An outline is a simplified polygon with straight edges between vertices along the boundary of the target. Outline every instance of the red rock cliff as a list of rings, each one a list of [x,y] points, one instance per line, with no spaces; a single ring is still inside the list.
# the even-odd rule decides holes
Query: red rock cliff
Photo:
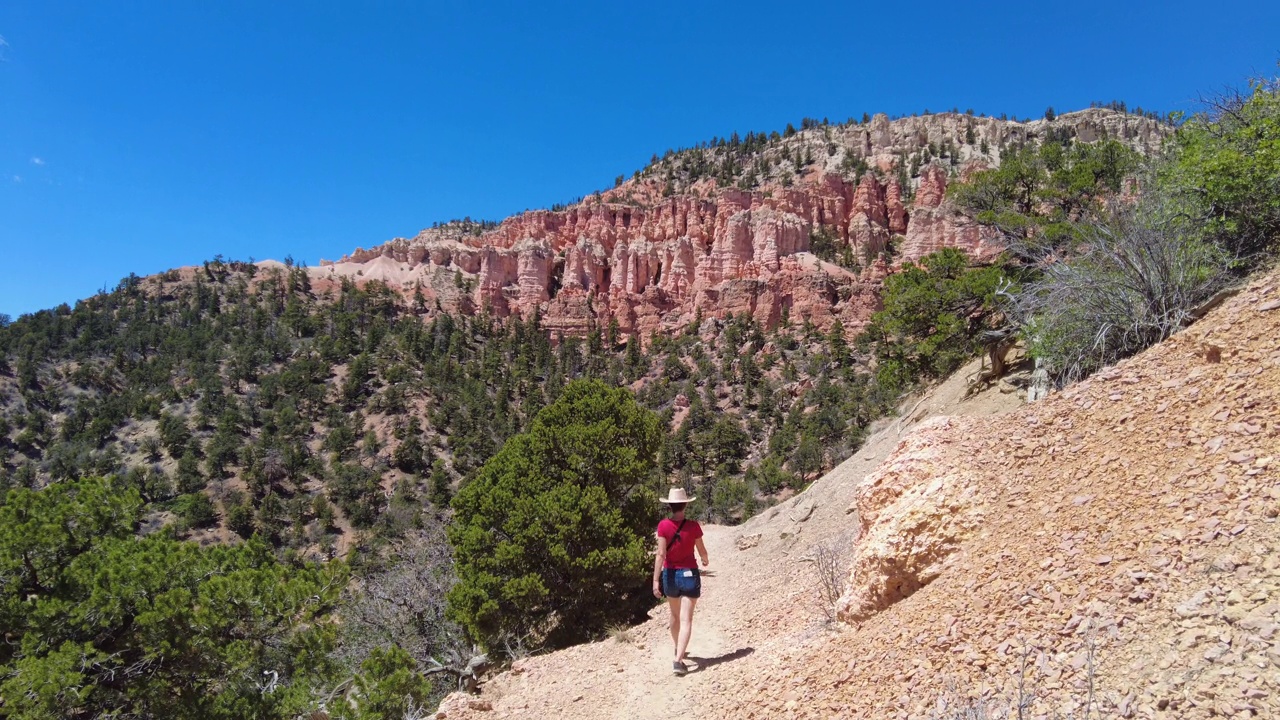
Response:
[[[683,327],[700,310],[709,317],[747,312],[766,327],[776,325],[785,314],[826,327],[838,317],[852,333],[877,309],[880,282],[896,265],[953,246],[981,259],[998,251],[993,234],[956,210],[945,198],[949,179],[962,169],[995,165],[1006,142],[1035,141],[1051,122],[1017,123],[950,113],[890,121],[881,114],[867,124],[806,130],[761,150],[758,166],[772,170],[754,189],[716,188],[708,181],[690,182],[678,192],[663,191],[656,171],[560,211],[527,211],[481,233],[451,224],[353,254],[315,270],[321,276],[379,279],[409,291],[415,287],[445,310],[469,312],[486,307],[497,316],[540,311],[546,328],[567,333],[583,333],[592,322],[615,318],[623,332],[650,333]],[[1055,122],[1080,137],[1123,136],[1144,152],[1155,148],[1164,132],[1152,121],[1100,109],[1060,115]],[[822,261],[809,252],[814,231],[826,232],[852,259],[851,270]],[[926,164],[909,179],[906,163],[939,151],[949,147],[949,159]],[[802,153],[823,159],[807,167],[798,160]]]

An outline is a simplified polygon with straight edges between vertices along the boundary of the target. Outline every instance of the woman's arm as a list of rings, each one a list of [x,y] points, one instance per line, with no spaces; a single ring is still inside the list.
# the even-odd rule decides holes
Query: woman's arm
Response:
[[[700,537],[695,540],[695,547],[701,558],[701,564],[706,567],[709,563],[709,557],[702,538]]]
[[[661,597],[660,578],[661,573],[665,560],[667,548],[667,540],[658,534],[653,574],[653,592],[656,597]]]

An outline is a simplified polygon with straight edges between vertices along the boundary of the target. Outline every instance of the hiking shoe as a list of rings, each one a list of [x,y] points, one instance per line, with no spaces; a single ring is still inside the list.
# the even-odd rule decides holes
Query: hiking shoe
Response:
[[[673,664],[673,674],[676,676],[682,676],[686,675],[688,671],[688,667],[684,663],[676,660]]]

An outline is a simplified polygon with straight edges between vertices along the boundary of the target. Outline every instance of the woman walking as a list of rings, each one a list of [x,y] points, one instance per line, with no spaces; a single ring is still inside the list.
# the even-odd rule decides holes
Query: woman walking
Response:
[[[710,562],[702,539],[703,533],[697,521],[687,520],[684,515],[685,505],[697,497],[688,497],[684,488],[670,488],[667,498],[658,500],[669,506],[671,517],[662,520],[657,527],[657,548],[653,576],[653,590],[655,597],[667,597],[670,614],[670,629],[675,651],[673,671],[676,676],[683,676],[689,671],[684,661],[691,634],[694,610],[701,590],[700,575],[694,553],[695,547],[704,567]]]

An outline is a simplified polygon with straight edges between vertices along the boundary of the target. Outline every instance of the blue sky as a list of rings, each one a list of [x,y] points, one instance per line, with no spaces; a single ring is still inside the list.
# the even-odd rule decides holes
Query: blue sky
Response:
[[[868,112],[899,114],[952,108],[1040,117],[1048,105],[1062,111],[1112,99],[1159,110],[1194,110],[1196,96],[1259,74],[1274,74],[1280,54],[1280,2],[1105,2],[1039,3],[824,3],[477,3],[195,0],[129,1],[4,0],[0,6],[0,312],[13,316],[86,297],[132,273],[147,274],[213,257],[294,258],[311,264],[455,217],[495,218],[584,196],[641,167],[653,153],[736,131],[780,129],[806,116],[842,119]]]

